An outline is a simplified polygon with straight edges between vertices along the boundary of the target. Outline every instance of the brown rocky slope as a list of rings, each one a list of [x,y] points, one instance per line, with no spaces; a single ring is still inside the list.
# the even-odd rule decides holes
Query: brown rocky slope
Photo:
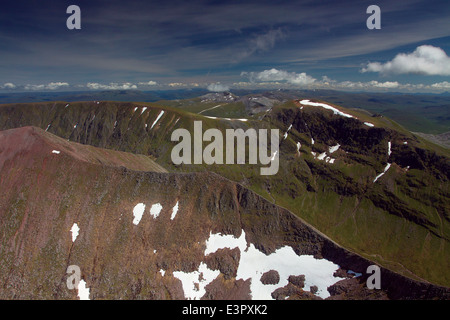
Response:
[[[350,285],[335,285],[330,298],[377,299],[417,299],[450,298],[450,289],[408,279],[382,268],[382,290],[367,290],[364,285],[366,277],[365,270],[371,262],[340,247],[287,210],[272,204],[253,192],[236,183],[209,172],[186,174],[165,173],[149,159],[122,154],[121,156],[134,161],[120,161],[116,152],[82,146],[66,141],[32,126],[0,132],[0,275],[0,299],[77,299],[77,291],[67,289],[67,266],[79,265],[92,299],[184,299],[186,293],[180,280],[174,276],[175,271],[194,272],[205,262],[211,269],[220,270],[220,274],[207,287],[203,298],[213,299],[250,298],[250,280],[236,278],[236,270],[240,257],[239,250],[225,248],[205,256],[205,244],[211,233],[241,236],[245,230],[246,240],[267,256],[283,246],[291,246],[297,255],[310,255],[336,263],[344,270],[350,269],[363,274]],[[139,224],[133,223],[134,210],[141,202],[147,208]],[[297,298],[314,298],[307,288],[298,288],[293,291]],[[148,214],[150,206],[159,204],[163,207],[157,217]],[[74,242],[70,230],[75,222],[80,228],[79,234]],[[174,208],[179,204],[178,213],[173,217]]]

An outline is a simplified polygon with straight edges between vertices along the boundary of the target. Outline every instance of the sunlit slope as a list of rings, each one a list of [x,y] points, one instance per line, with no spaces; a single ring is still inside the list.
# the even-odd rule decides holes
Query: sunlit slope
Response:
[[[273,107],[257,117],[233,119],[217,112],[215,116],[205,116],[205,112],[198,114],[160,104],[139,103],[95,102],[69,103],[61,102],[40,104],[6,105],[0,106],[0,127],[5,128],[34,125],[71,141],[152,156],[156,162],[172,172],[213,171],[255,191],[267,199],[290,210],[342,245],[376,261],[380,264],[414,278],[449,286],[450,282],[448,272],[449,242],[449,150],[440,148],[417,137],[386,117],[373,117],[366,113],[347,109],[321,101],[309,101],[326,104],[351,117],[347,117],[332,109],[306,103],[301,105],[300,100]],[[203,129],[216,128],[223,132],[227,129],[275,128],[280,130],[280,169],[274,176],[260,176],[260,165],[241,164],[229,165],[173,165],[170,152],[177,143],[171,141],[171,133],[178,128],[184,128],[193,134],[194,120],[202,120]],[[199,102],[198,112],[215,106]],[[209,111],[220,111],[220,107]],[[204,148],[209,142],[203,142]]]

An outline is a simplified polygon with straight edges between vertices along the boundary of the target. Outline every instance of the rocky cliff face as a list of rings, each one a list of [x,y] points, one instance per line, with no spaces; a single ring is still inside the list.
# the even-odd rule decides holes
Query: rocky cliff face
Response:
[[[68,266],[79,266],[91,299],[227,299],[234,298],[243,299],[259,297],[312,299],[327,298],[449,298],[449,289],[409,279],[382,268],[382,291],[368,290],[364,285],[366,268],[372,262],[342,248],[289,211],[273,204],[241,185],[213,173],[165,173],[147,159],[127,155],[132,162],[113,163],[106,160],[118,158],[114,151],[89,148],[65,141],[37,128],[27,127],[0,132],[0,183],[2,191],[0,198],[0,297],[4,299],[77,299],[78,291],[67,289]],[[350,284],[341,283],[349,274],[339,268],[364,273]],[[263,274],[274,269],[279,275],[265,284]],[[147,171],[131,170],[141,166]],[[303,274],[303,283],[295,280]],[[320,277],[326,277],[328,282],[321,282]]]

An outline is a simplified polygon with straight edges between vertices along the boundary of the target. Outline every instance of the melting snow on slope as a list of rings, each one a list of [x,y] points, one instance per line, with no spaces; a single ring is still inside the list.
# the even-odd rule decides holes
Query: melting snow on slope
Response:
[[[173,272],[173,276],[181,280],[185,298],[193,300],[199,300],[206,292],[205,287],[215,279],[220,274],[220,270],[213,270],[209,269],[205,263],[201,262],[199,266],[198,271],[189,272],[177,271]]]
[[[284,139],[286,139],[288,135],[288,133],[291,129],[292,127],[292,123],[287,130],[284,135]]]
[[[76,239],[79,233],[79,229],[80,230],[77,224],[78,223],[74,223],[72,226],[71,230],[70,230],[72,234],[72,241],[73,243]]]
[[[79,282],[78,289],[78,296],[80,300],[90,300],[89,297],[90,293],[90,289],[86,287],[86,283],[84,280],[80,280]]]
[[[60,151],[56,150],[53,150],[52,153],[56,154],[60,154]]]
[[[150,213],[153,217],[155,219],[158,217],[162,209],[162,205],[159,203],[157,203],[153,205],[152,206],[150,210]]]
[[[278,152],[279,151],[275,151],[271,158],[271,161],[274,161],[275,158]]]
[[[364,122],[365,125],[370,127],[374,127],[374,125],[373,124],[368,122]]]
[[[172,211],[171,218],[169,219],[173,220],[175,217],[178,211],[179,207],[179,203],[177,200],[177,202],[173,208]]]
[[[346,117],[350,118],[354,118],[352,115],[345,113],[341,111],[336,108],[326,104],[313,102],[307,99],[303,100],[301,100],[300,103],[304,105],[317,106],[322,107],[329,110],[332,110],[334,114],[337,114]]]
[[[305,289],[315,284],[319,289],[317,293],[320,297],[325,298],[329,296],[327,287],[342,279],[333,276],[334,272],[339,268],[339,266],[325,259],[316,259],[310,255],[304,255],[298,256],[291,247],[287,246],[281,248],[269,255],[267,255],[260,251],[252,244],[247,243],[243,229],[240,237],[236,238],[232,235],[210,234],[209,238],[206,242],[205,256],[223,248],[239,248],[240,252],[240,261],[238,266],[236,279],[251,280],[250,286],[252,298],[265,300],[272,299],[271,293],[278,288],[283,287],[288,284],[288,277],[291,275],[305,275]],[[273,285],[264,285],[260,280],[262,274],[271,270],[276,270],[280,276],[280,283]],[[192,288],[191,291],[185,292],[186,297],[192,296]],[[212,276],[213,270],[207,270]]]
[[[211,116],[203,116],[210,119],[214,119],[217,120],[217,119],[221,120],[234,121],[232,120],[237,121],[241,121],[245,122],[249,120],[248,119],[242,118],[234,118],[236,119],[228,118],[222,118]]]
[[[386,167],[385,167],[383,172],[376,176],[374,180],[373,181],[374,183],[382,176],[387,172],[391,165],[391,163],[387,163]]]
[[[326,152],[321,153],[319,156],[317,156],[318,161],[319,160],[324,160],[326,156]]]
[[[337,144],[336,146],[329,147],[329,152],[330,154],[333,153],[339,149],[340,145],[341,144]]]
[[[301,143],[299,142],[297,142],[297,153],[300,154]]]
[[[143,107],[142,112],[141,110],[141,115],[146,111],[147,107]]]
[[[145,210],[145,206],[143,203],[139,203],[134,207],[133,212],[134,219],[133,220],[133,224],[138,225],[140,221],[142,218],[143,214]]]
[[[391,151],[391,141],[389,141],[388,144],[388,156],[390,156],[392,152]]]
[[[162,116],[164,113],[164,111],[161,111],[154,122],[153,123],[150,129],[152,129],[156,124]]]
[[[199,112],[198,114],[200,114],[206,111],[212,110],[221,106],[221,104],[218,105],[211,108],[206,109]]]

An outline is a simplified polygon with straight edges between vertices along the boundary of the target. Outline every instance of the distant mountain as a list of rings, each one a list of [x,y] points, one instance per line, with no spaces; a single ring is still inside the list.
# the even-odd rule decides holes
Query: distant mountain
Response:
[[[202,89],[193,89],[185,90],[170,90],[150,91],[128,90],[114,90],[96,91],[62,92],[33,92],[11,93],[0,93],[0,103],[28,103],[54,101],[66,101],[70,102],[77,101],[123,101],[121,102],[133,101],[152,102],[167,99],[182,99],[193,98],[206,93],[209,91]]]
[[[348,92],[329,90],[247,90],[239,89],[229,93],[234,97],[235,109],[232,114],[242,116],[266,111],[274,105],[305,97],[319,99],[350,108],[364,109],[373,114],[381,114],[394,120],[410,131],[431,134],[440,134],[450,131],[450,120],[449,116],[450,102],[448,94],[420,94],[386,93]],[[186,102],[192,100],[197,101],[199,96],[206,95],[220,97],[223,93],[213,93],[203,89],[182,89],[178,90],[143,91],[133,90],[88,91],[82,92],[48,92],[0,93],[0,103],[28,103],[58,101],[66,101],[70,102],[85,101],[154,102],[164,100],[164,103],[168,102],[172,105],[175,100],[179,100],[177,107],[187,107],[189,111],[197,113],[197,109],[190,109]],[[235,111],[240,105],[244,111]],[[212,98],[209,102],[219,102]]]

